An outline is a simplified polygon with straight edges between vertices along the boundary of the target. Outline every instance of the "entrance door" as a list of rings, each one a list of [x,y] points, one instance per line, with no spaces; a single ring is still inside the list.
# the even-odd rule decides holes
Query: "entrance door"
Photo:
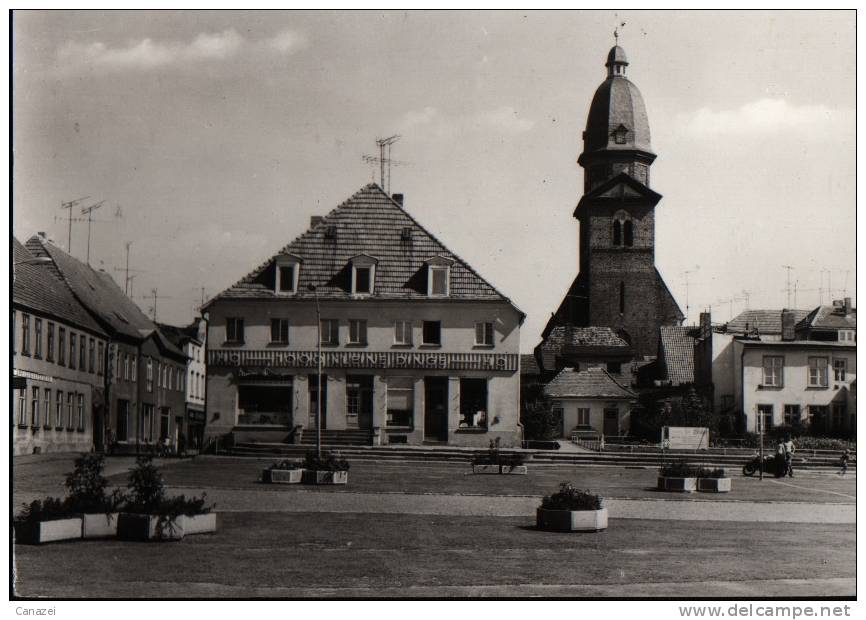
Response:
[[[101,406],[92,406],[92,422],[94,450],[97,452],[103,452],[105,448],[104,435],[105,431],[103,421],[103,410]],[[52,412],[45,410],[45,420],[46,426]]]
[[[618,419],[619,415],[618,409],[614,408],[605,408],[604,411],[603,432],[605,436],[619,436],[619,423]]]
[[[346,380],[347,398],[347,428],[371,429],[373,414],[373,376],[347,376]]]
[[[448,377],[425,377],[425,403],[424,422],[425,440],[447,441],[448,435]]]

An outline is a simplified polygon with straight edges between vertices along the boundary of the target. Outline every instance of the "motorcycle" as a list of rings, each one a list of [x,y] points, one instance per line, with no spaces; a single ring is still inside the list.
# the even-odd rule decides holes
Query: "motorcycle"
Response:
[[[772,474],[777,478],[784,477],[787,472],[787,466],[783,457],[781,459],[776,455],[765,455],[763,463],[763,472],[766,474]],[[742,472],[744,476],[752,476],[759,471],[761,464],[760,455],[756,455],[742,467]]]

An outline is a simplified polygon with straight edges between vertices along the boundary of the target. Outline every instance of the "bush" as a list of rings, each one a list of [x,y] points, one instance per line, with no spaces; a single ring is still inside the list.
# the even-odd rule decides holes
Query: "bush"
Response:
[[[294,470],[301,469],[302,466],[300,462],[287,459],[283,460],[273,464],[268,467],[269,470]]]
[[[846,449],[852,450],[856,450],[856,441],[849,441],[842,439],[823,437],[815,437],[809,436],[807,437],[799,437],[795,442],[795,449],[814,450],[835,450],[842,451]]]
[[[15,517],[15,522],[20,523],[34,523],[62,519],[71,516],[67,501],[52,497],[47,497],[43,500],[35,500],[28,504],[23,504],[23,510]]]
[[[521,390],[521,402],[520,421],[524,429],[524,438],[528,440],[550,441],[560,437],[562,430],[562,423],[561,416],[554,412],[551,400],[544,392],[544,384],[531,384]]]
[[[75,460],[73,472],[67,474],[65,485],[68,491],[67,505],[71,513],[107,513],[114,512],[123,501],[123,493],[119,490],[113,491],[110,495],[106,493],[108,481],[102,474],[104,467],[104,456],[100,454],[84,454]]]
[[[659,475],[663,477],[684,478],[699,477],[704,468],[690,464],[684,461],[675,461],[662,465],[659,469]]]
[[[541,506],[542,509],[553,510],[585,511],[601,509],[603,501],[601,497],[586,490],[582,490],[576,489],[570,482],[564,482],[560,484],[559,491],[543,498]]]
[[[313,449],[305,454],[304,468],[313,471],[348,471],[350,467],[348,461],[340,456],[338,452],[323,451],[320,457]]]
[[[512,467],[522,465],[526,459],[525,454],[517,452],[507,453],[502,453],[500,449],[500,437],[495,440],[490,440],[488,451],[474,455],[472,462],[473,465],[495,465]]]
[[[699,470],[700,474],[696,477],[703,478],[712,478],[719,479],[728,477],[724,468],[713,468],[701,467]]]
[[[213,506],[205,506],[206,493],[199,498],[194,496],[188,498],[184,495],[166,498],[164,480],[158,469],[153,465],[152,458],[147,456],[137,458],[136,464],[130,473],[128,486],[129,490],[124,507],[124,511],[148,514],[159,515],[161,527],[165,522],[181,515],[187,515],[192,516],[209,512]]]
[[[173,519],[180,515],[193,516],[209,513],[214,505],[206,506],[206,492],[200,497],[193,496],[188,499],[185,495],[175,496],[165,500],[160,506],[159,513],[161,517],[166,517]]]

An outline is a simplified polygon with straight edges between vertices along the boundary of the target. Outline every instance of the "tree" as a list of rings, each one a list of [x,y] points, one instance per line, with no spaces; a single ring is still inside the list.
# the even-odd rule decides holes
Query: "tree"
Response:
[[[551,441],[560,437],[562,427],[561,414],[554,412],[551,400],[544,392],[544,384],[531,384],[524,387],[521,393],[521,422],[524,428],[525,440]]]

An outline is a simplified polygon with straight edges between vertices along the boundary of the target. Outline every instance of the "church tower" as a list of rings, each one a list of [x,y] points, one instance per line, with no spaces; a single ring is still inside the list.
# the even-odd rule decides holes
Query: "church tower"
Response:
[[[607,77],[597,89],[591,104],[583,137],[583,151],[576,162],[584,169],[584,193],[573,214],[579,223],[579,273],[556,313],[552,316],[542,335],[545,339],[556,325],[608,327],[628,342],[638,357],[657,355],[659,326],[680,324],[684,317],[655,266],[655,209],[662,197],[650,188],[650,169],[656,156],[651,147],[649,121],[640,91],[627,77],[628,60],[622,47],[616,45],[610,51],[606,60]]]

